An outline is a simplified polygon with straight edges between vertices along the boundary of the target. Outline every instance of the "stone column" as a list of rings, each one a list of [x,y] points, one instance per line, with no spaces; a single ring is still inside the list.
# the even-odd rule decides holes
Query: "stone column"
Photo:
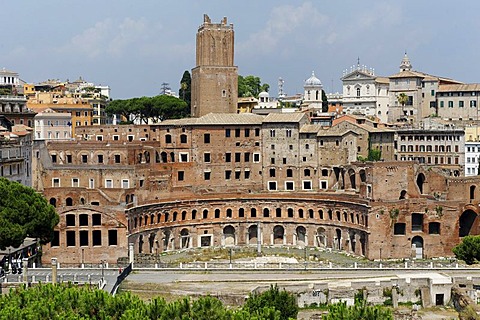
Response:
[[[22,259],[23,267],[23,281],[24,283],[28,283],[28,258],[24,258]]]
[[[132,263],[133,265],[134,259],[134,244],[132,243],[130,243],[128,244],[129,248],[129,263]]]
[[[57,282],[57,258],[53,258],[51,259],[52,277],[52,284],[56,284]]]

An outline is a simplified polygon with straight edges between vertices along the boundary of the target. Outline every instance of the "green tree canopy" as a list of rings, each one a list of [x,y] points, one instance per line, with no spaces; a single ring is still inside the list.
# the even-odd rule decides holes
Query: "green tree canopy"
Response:
[[[409,101],[409,96],[404,93],[400,93],[397,97],[397,101],[403,106],[405,106],[408,101]]]
[[[191,77],[190,73],[187,69],[183,74],[182,78],[180,81],[179,97],[186,102],[189,108],[190,108],[191,104]]]
[[[480,236],[467,236],[463,238],[461,243],[454,247],[452,251],[455,255],[457,259],[462,260],[466,263],[470,265],[476,263],[480,261]]]
[[[298,312],[298,308],[295,297],[290,293],[284,290],[280,290],[276,284],[275,286],[271,286],[269,290],[261,293],[254,293],[248,297],[243,308],[247,311],[253,314],[260,312],[265,312],[264,308],[272,308],[280,312],[280,320],[287,320],[291,318],[296,319]]]
[[[134,98],[123,100],[114,100],[105,108],[108,115],[116,114],[120,115],[129,121],[139,120],[144,123],[148,123],[149,119],[155,122],[157,122],[168,119],[176,119],[185,117],[189,115],[188,107],[186,102],[173,96],[165,95],[157,95],[159,96],[149,97]]]
[[[19,247],[26,237],[38,238],[42,244],[50,242],[53,237],[53,230],[59,221],[59,217],[53,206],[48,203],[46,199],[32,188],[28,187],[16,182],[10,181],[4,178],[0,178],[0,249],[5,250],[7,246]]]
[[[238,97],[250,97],[252,96],[257,98],[260,92],[264,91],[268,92],[269,88],[269,84],[262,84],[260,78],[255,76],[249,75],[244,77],[240,75],[238,77]]]
[[[328,305],[328,314],[322,316],[322,320],[357,320],[361,319],[366,320],[394,320],[393,315],[391,310],[385,307],[381,306],[371,306],[367,305],[363,302],[358,302],[351,306],[346,306],[345,302],[334,304]]]
[[[0,295],[0,319],[120,319],[127,320],[134,319],[143,320],[147,319],[174,320],[192,319],[201,320],[280,320],[280,311],[267,307],[260,310],[248,311],[243,308],[237,309],[226,308],[221,301],[210,296],[203,297],[193,300],[186,298],[168,303],[162,298],[157,297],[147,302],[143,301],[127,292],[112,296],[104,291],[87,287],[79,287],[69,283],[56,285],[48,284],[40,284],[30,288],[21,287],[11,290],[9,294]]]

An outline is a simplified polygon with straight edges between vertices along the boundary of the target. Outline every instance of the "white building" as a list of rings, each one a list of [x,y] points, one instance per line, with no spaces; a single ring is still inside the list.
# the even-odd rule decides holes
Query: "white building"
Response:
[[[64,113],[56,112],[50,108],[46,108],[36,114],[34,118],[35,123],[35,127],[34,140],[67,140],[71,139],[71,122],[72,120],[71,113]]]
[[[465,176],[472,176],[479,175],[479,171],[480,151],[480,142],[478,141],[467,141],[465,144]]]
[[[363,115],[369,117],[376,117],[382,122],[387,122],[388,117],[389,97],[389,82],[388,78],[375,76],[374,69],[363,66],[358,61],[356,66],[352,66],[349,72],[345,71],[341,79],[343,84],[343,114],[352,114]]]

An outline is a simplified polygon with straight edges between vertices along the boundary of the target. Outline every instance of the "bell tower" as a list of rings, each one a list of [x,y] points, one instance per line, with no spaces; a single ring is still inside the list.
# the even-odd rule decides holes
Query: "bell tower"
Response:
[[[203,23],[199,28],[196,37],[196,67],[192,69],[192,84],[191,113],[192,117],[200,117],[209,113],[237,113],[238,87],[238,69],[234,64],[234,37],[233,24],[227,24],[227,19],[225,16],[220,23],[212,23],[209,17],[205,14]]]

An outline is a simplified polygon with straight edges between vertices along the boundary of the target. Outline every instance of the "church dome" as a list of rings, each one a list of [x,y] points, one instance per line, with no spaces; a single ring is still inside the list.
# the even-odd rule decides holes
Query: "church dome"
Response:
[[[316,86],[321,87],[322,85],[321,81],[316,77],[313,71],[311,77],[306,80],[304,86]]]

